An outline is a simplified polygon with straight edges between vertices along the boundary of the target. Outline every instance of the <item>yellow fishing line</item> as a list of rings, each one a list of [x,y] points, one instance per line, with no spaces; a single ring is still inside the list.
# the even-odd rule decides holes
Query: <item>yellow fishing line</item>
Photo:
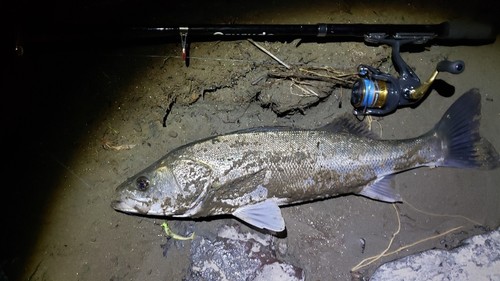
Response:
[[[401,224],[400,219],[399,212],[397,209],[395,204],[393,203],[392,205],[396,213],[398,224],[397,230],[393,234],[386,249],[379,254],[362,260],[362,261],[352,268],[351,271],[352,272],[356,271],[363,267],[365,267],[380,259],[390,248],[396,236],[400,232],[401,228]]]
[[[401,224],[399,212],[394,204],[392,204],[395,210],[397,218],[398,224],[397,230],[393,234],[386,249],[379,254],[368,258],[364,259],[352,268],[350,272],[354,272],[373,263],[383,257],[386,257],[397,253],[401,251],[412,247],[424,242],[444,236],[459,229],[464,226],[459,226],[448,230],[442,233],[435,235],[422,239],[410,244],[398,248],[398,249],[388,252],[395,238],[399,233],[401,229]],[[482,225],[475,221],[464,216],[458,215],[444,215],[431,213],[420,210],[416,208],[412,205],[407,202],[404,203],[408,204],[412,208],[417,211],[428,215],[442,217],[454,217],[466,219],[466,220],[475,224]]]
[[[431,213],[431,212],[424,211],[420,209],[419,209],[410,203],[406,201],[403,203],[416,211],[430,216],[441,217],[459,218],[464,219],[470,222],[475,225],[483,225],[483,224],[479,222],[462,215],[444,214]]]

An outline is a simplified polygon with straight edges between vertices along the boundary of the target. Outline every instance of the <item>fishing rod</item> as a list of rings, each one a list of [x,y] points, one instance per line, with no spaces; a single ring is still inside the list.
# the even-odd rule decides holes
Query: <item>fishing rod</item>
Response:
[[[476,22],[464,21],[448,21],[437,24],[363,24],[359,23],[337,24],[255,24],[203,25],[168,27],[103,28],[99,26],[89,27],[57,27],[57,32],[52,40],[62,39],[66,41],[79,40],[104,41],[137,41],[142,42],[174,40],[180,38],[181,48],[181,56],[187,67],[189,63],[189,43],[197,41],[249,39],[266,41],[273,40],[301,39],[305,41],[363,41],[369,44],[379,45],[384,44],[389,45],[392,49],[392,61],[398,73],[397,77],[381,71],[373,67],[362,64],[358,66],[359,79],[353,84],[351,99],[355,115],[376,115],[381,116],[389,114],[401,107],[416,105],[420,102],[428,91],[439,72],[458,74],[464,71],[465,65],[462,60],[452,61],[446,60],[439,62],[429,79],[422,83],[420,79],[401,57],[400,50],[402,45],[415,44],[420,45],[432,43],[446,45],[480,45],[494,42],[496,38],[496,32],[491,25]],[[22,55],[23,47],[18,37],[15,50]]]
[[[189,41],[206,40],[221,40],[252,39],[265,40],[296,39],[324,41],[331,39],[339,41],[360,40],[373,44],[380,44],[382,40],[392,39],[402,41],[409,41],[413,44],[424,44],[432,40],[441,44],[481,44],[491,42],[495,40],[496,35],[492,26],[483,23],[459,21],[448,21],[437,24],[330,24],[323,23],[319,24],[247,24],[213,25],[184,26],[174,27],[147,27],[133,28],[130,35],[136,38],[164,38],[180,36],[183,60],[188,59]]]
[[[169,41],[180,38],[183,51],[182,58],[187,58],[188,42],[219,40],[235,40],[239,39],[272,40],[302,39],[308,41],[364,41],[368,43],[377,44],[383,39],[407,40],[411,39],[413,44],[423,44],[431,41],[441,44],[451,45],[470,44],[481,44],[493,42],[496,37],[495,31],[491,25],[476,22],[462,21],[448,21],[437,24],[363,24],[359,23],[333,24],[322,23],[318,24],[224,24],[165,27],[142,27],[95,25],[74,25],[64,24],[21,27],[16,34],[15,46],[17,50],[22,50],[24,44],[37,43],[62,43],[95,43],[99,44],[108,42],[115,43],[134,41],[143,43]]]
[[[467,44],[481,44],[493,42],[496,38],[496,34],[491,26],[485,24],[459,21],[436,24],[324,24],[302,25],[224,25],[172,27],[142,28],[133,29],[137,33],[150,38],[181,36],[182,59],[189,65],[189,41],[200,40],[211,40],[258,39],[263,40],[274,39],[299,38],[307,40],[318,40],[326,41],[331,38],[342,41],[361,39],[367,43],[376,45],[385,44],[392,47],[392,62],[399,75],[394,76],[367,65],[362,64],[358,66],[359,79],[353,84],[351,95],[351,103],[354,108],[353,113],[358,116],[372,115],[381,116],[387,115],[402,107],[416,105],[420,102],[431,87],[439,72],[446,72],[454,74],[462,73],[466,67],[462,60],[451,61],[445,60],[438,63],[435,70],[423,84],[420,79],[412,69],[402,58],[400,54],[401,45],[414,44],[425,44],[431,42],[448,45]]]
[[[243,38],[268,39],[298,38],[305,39],[326,39],[333,38],[339,40],[358,39],[362,38],[366,43],[375,44],[385,44],[392,47],[392,61],[398,73],[398,77],[383,72],[373,67],[362,64],[358,66],[359,79],[353,84],[351,95],[351,103],[354,108],[353,114],[359,116],[373,115],[382,116],[392,113],[399,108],[418,104],[429,90],[439,72],[446,72],[454,74],[462,73],[466,67],[462,60],[451,61],[445,60],[438,63],[435,70],[423,84],[420,79],[412,69],[402,58],[400,54],[401,46],[407,44],[425,44],[431,42],[450,45],[457,44],[480,44],[494,42],[496,35],[492,27],[485,24],[455,21],[436,24],[326,24],[304,25],[220,25],[166,28],[140,28],[135,30],[151,37],[180,36],[182,51],[182,59],[189,65],[189,50],[188,37],[198,40],[209,38],[223,40]]]

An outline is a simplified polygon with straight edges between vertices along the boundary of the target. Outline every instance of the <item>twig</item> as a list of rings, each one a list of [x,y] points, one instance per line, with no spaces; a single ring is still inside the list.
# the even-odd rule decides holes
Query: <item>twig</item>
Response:
[[[102,146],[105,150],[111,150],[118,151],[125,150],[129,150],[135,147],[137,145],[135,144],[114,145],[110,144],[112,143],[107,142],[105,143],[103,143]]]
[[[321,74],[321,73],[303,68],[299,68],[300,71],[317,76],[321,77],[328,78],[342,82],[346,83],[350,83],[346,80],[341,78],[341,77],[345,77],[350,78],[354,75],[357,75],[355,74],[337,74],[336,76],[330,75]],[[337,72],[337,71],[325,69],[324,70],[328,71]]]
[[[338,85],[347,87],[351,87],[354,82],[355,76],[351,75],[345,77],[344,79],[337,77],[329,75],[316,75],[316,73],[307,71],[304,69],[296,69],[292,68],[285,72],[279,72],[275,70],[268,73],[268,77],[272,78],[285,79],[311,80],[316,81],[320,81],[332,83]]]
[[[273,54],[257,43],[253,40],[252,39],[248,39],[248,41],[265,53],[282,65],[288,69],[292,68],[287,64],[278,58]]]
[[[290,93],[294,95],[306,97],[313,96],[319,97],[319,96],[315,91],[311,89],[306,86],[308,84],[304,83],[300,83],[300,82],[293,79],[292,80],[290,86]],[[292,89],[294,85],[296,87],[298,88],[306,94],[301,95],[299,94],[294,94]],[[305,85],[303,86],[299,85],[301,84]]]

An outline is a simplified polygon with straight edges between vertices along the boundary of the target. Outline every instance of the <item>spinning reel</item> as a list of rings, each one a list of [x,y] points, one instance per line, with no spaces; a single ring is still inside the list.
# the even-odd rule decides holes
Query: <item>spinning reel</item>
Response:
[[[351,103],[354,107],[354,115],[370,115],[383,116],[392,113],[398,108],[413,105],[419,102],[429,89],[439,72],[446,72],[456,74],[462,73],[465,67],[464,62],[460,60],[452,61],[445,60],[438,63],[435,70],[427,81],[421,83],[419,78],[400,56],[400,45],[411,41],[407,40],[403,41],[394,39],[383,39],[378,42],[391,45],[392,49],[392,61],[400,77],[394,77],[375,68],[367,65],[359,65],[358,69],[359,79],[354,83],[351,96]]]

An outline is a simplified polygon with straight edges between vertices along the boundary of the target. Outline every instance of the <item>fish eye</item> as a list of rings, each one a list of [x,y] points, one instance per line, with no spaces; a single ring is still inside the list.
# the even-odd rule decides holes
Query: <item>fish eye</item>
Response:
[[[150,183],[150,182],[148,178],[144,176],[141,176],[136,179],[136,188],[141,191],[144,191],[149,187]]]

